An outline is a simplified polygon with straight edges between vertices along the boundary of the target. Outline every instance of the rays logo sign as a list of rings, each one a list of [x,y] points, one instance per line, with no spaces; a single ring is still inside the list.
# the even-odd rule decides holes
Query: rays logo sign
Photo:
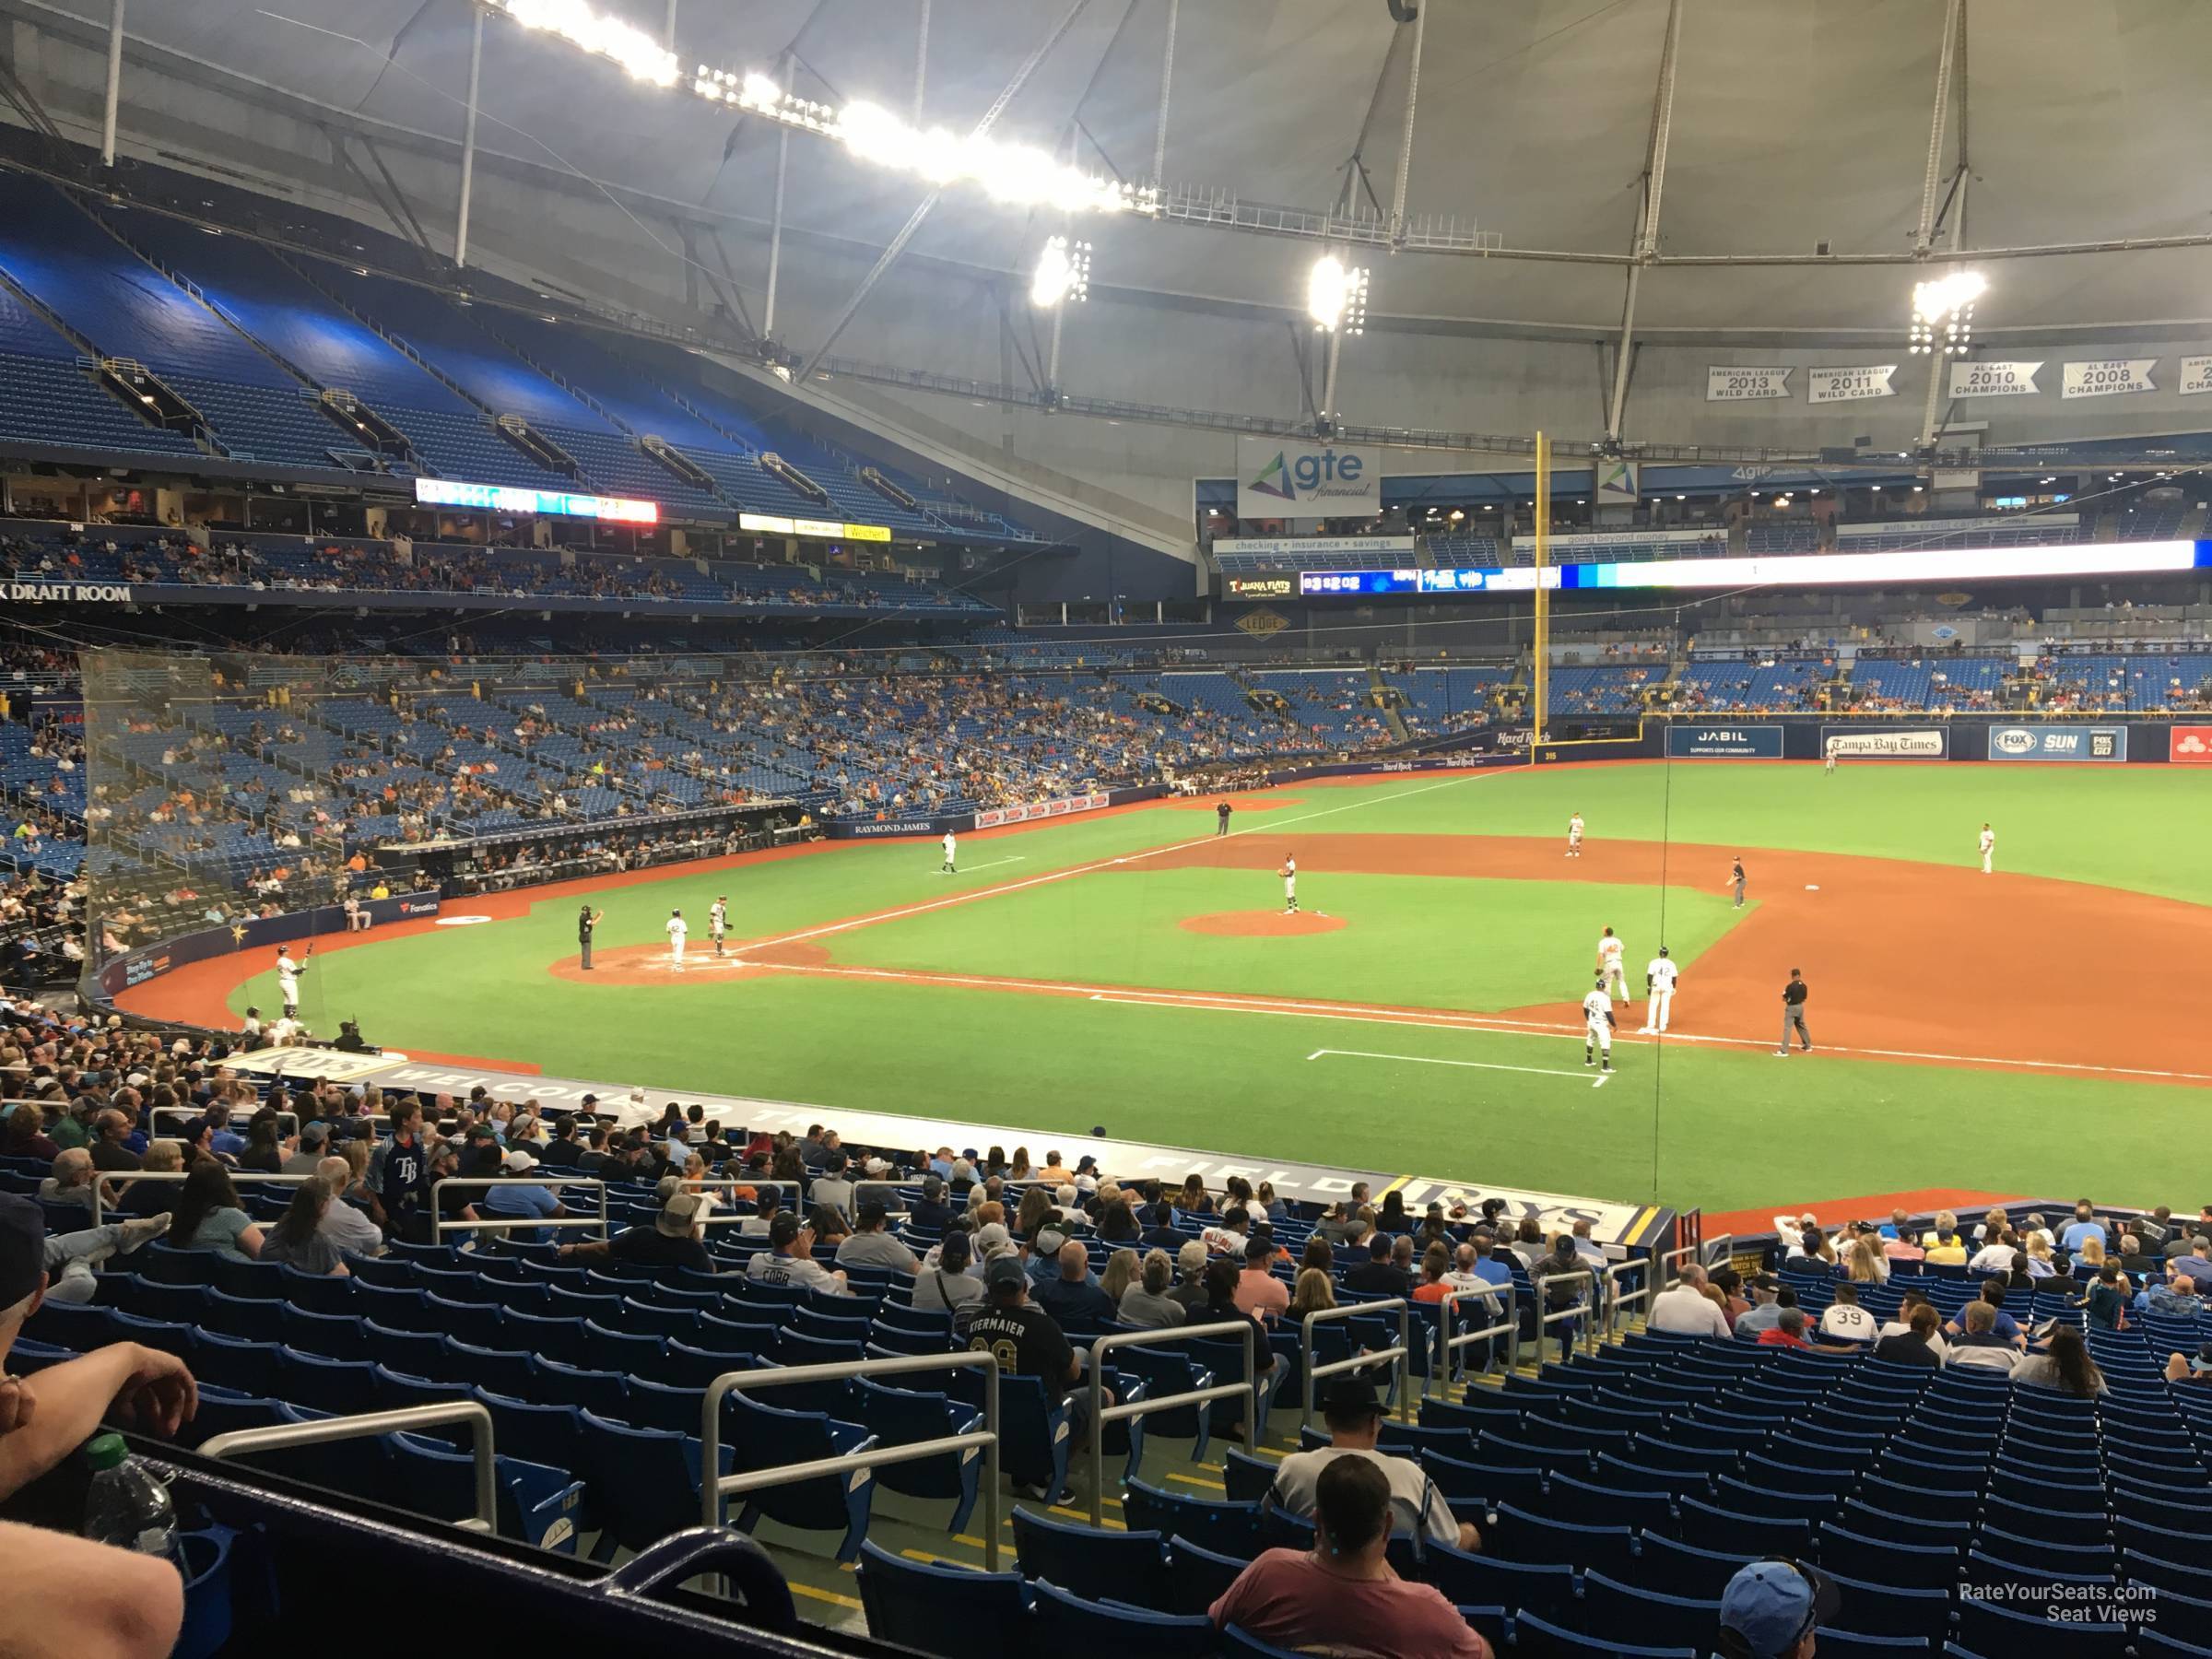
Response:
[[[1380,512],[1381,452],[1376,449],[1240,438],[1237,515],[1242,519],[1364,516]]]

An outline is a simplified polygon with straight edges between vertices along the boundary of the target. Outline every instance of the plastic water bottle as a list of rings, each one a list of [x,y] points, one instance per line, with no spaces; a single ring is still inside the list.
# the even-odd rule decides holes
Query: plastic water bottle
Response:
[[[89,1441],[88,1455],[93,1473],[88,1491],[85,1534],[89,1539],[135,1552],[175,1559],[175,1511],[166,1484],[147,1462],[130,1453],[121,1434],[105,1433]]]

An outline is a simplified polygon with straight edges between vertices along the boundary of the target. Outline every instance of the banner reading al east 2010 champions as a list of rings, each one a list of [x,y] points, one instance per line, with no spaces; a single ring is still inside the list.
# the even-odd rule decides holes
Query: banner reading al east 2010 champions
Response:
[[[1362,517],[1381,513],[1382,450],[1378,449],[1257,438],[1238,439],[1237,514],[1240,519]]]

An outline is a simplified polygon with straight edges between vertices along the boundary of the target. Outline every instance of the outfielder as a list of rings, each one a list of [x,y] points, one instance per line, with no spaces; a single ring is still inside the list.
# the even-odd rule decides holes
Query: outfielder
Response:
[[[297,1019],[299,1013],[299,977],[303,965],[290,957],[288,947],[279,946],[276,968],[278,978],[284,1018]]]
[[[1610,1072],[1610,1051],[1616,1021],[1604,982],[1597,980],[1593,990],[1582,1001],[1586,1023],[1585,1066],[1596,1064],[1605,1071]]]
[[[957,838],[955,832],[948,830],[943,836],[943,846],[944,859],[940,873],[957,873],[956,862],[957,853]]]
[[[1730,881],[1734,891],[1735,908],[1744,908],[1747,881],[1746,869],[1739,854],[1733,861]]]
[[[1989,823],[1985,821],[1979,833],[1978,842],[1983,873],[1986,875],[1992,873],[1994,839],[1994,830]]]
[[[1606,989],[1611,996],[1622,1002],[1628,1001],[1623,963],[1625,945],[1607,925],[1603,931],[1597,947],[1597,973],[1600,986]]]
[[[719,957],[724,955],[724,940],[726,929],[726,899],[719,895],[710,907],[709,918],[710,935],[715,955]]]
[[[1283,880],[1285,895],[1285,915],[1298,913],[1298,901],[1296,896],[1296,883],[1297,868],[1294,855],[1288,853],[1278,872]]]
[[[1578,810],[1571,816],[1568,827],[1568,841],[1566,857],[1581,857],[1581,846],[1585,823]]]
[[[680,909],[673,910],[665,929],[670,940],[671,962],[678,971],[683,969],[688,928]]]
[[[1678,970],[1671,960],[1667,947],[1662,946],[1657,956],[1647,964],[1646,979],[1649,996],[1646,1025],[1641,1029],[1644,1033],[1663,1033],[1667,1030],[1671,1015],[1671,1004],[1678,978]]]
[[[1826,752],[1824,771],[1827,774],[1832,775],[1836,770],[1838,758],[1836,748],[1831,739]]]

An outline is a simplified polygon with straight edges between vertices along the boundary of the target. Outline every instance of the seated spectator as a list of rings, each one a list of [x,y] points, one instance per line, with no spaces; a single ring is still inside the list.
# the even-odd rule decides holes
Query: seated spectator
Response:
[[[1961,1327],[1951,1340],[1947,1363],[1990,1369],[2010,1375],[2021,1359],[2019,1348],[1994,1329],[1999,1312],[1987,1302],[1979,1300],[1967,1304],[1959,1321]]]
[[[237,1155],[237,1167],[243,1171],[273,1174],[281,1172],[288,1152],[281,1131],[281,1122],[275,1109],[265,1107],[253,1113],[249,1121],[246,1147]]]
[[[1056,1274],[1032,1285],[1031,1300],[1062,1327],[1076,1326],[1088,1328],[1113,1323],[1119,1315],[1115,1303],[1105,1294],[1089,1270],[1088,1253],[1084,1245],[1072,1240],[1063,1242],[1056,1254]]]
[[[1304,1317],[1309,1313],[1336,1307],[1338,1303],[1335,1291],[1335,1284],[1329,1274],[1319,1269],[1308,1268],[1298,1274],[1286,1312],[1288,1322],[1302,1328]]]
[[[578,1138],[579,1119],[571,1112],[554,1121],[551,1136],[538,1152],[542,1162],[549,1168],[561,1171],[576,1171],[586,1145]]]
[[[120,1194],[118,1207],[124,1214],[134,1217],[168,1216],[180,1194],[181,1182],[139,1180],[128,1183]],[[140,1174],[182,1172],[184,1167],[182,1144],[167,1138],[151,1141],[140,1165]]]
[[[347,1276],[340,1247],[321,1227],[326,1211],[334,1200],[328,1188],[318,1180],[311,1179],[298,1183],[284,1215],[267,1230],[258,1258],[289,1265],[299,1272],[320,1276]]]
[[[2081,1334],[2069,1326],[2061,1326],[2053,1332],[2044,1352],[2028,1355],[2012,1372],[2016,1383],[2043,1386],[2087,1399],[2110,1392],[2102,1373],[2090,1356]]]
[[[1943,1364],[1944,1349],[1939,1331],[1940,1317],[1933,1306],[1924,1301],[1912,1307],[1905,1325],[1900,1331],[1888,1325],[1882,1327],[1885,1334],[1874,1344],[1873,1358],[1886,1362],[1936,1368]]]
[[[771,1184],[760,1187],[755,1205],[755,1214],[740,1220],[738,1227],[740,1237],[765,1238],[769,1236],[782,1204],[782,1190]]]
[[[1876,1235],[1871,1232],[1863,1232],[1855,1238],[1844,1261],[1848,1277],[1854,1283],[1887,1283],[1890,1274],[1889,1259]]]
[[[1759,1346],[1790,1347],[1837,1354],[1860,1351],[1856,1345],[1848,1347],[1812,1342],[1806,1335],[1808,1322],[1803,1310],[1794,1306],[1786,1306],[1782,1309],[1775,1326],[1759,1334],[1758,1340]]]
[[[1246,1244],[1242,1270],[1239,1273],[1233,1300],[1239,1309],[1271,1322],[1287,1310],[1289,1300],[1289,1288],[1272,1274],[1271,1265],[1276,1253],[1269,1241],[1255,1237]]]
[[[232,1260],[258,1259],[263,1242],[262,1231],[242,1208],[227,1170],[210,1159],[193,1164],[172,1209],[167,1242],[181,1249],[211,1249]]]
[[[1441,1491],[1415,1460],[1383,1453],[1377,1450],[1380,1424],[1386,1412],[1371,1382],[1356,1374],[1329,1378],[1322,1391],[1321,1406],[1331,1439],[1330,1447],[1293,1453],[1280,1462],[1266,1500],[1273,1506],[1303,1518],[1312,1518],[1316,1508],[1315,1487],[1322,1472],[1336,1460],[1348,1456],[1362,1457],[1382,1470],[1389,1483],[1393,1530],[1416,1534],[1471,1552],[1480,1548],[1480,1534],[1473,1524],[1456,1520]]]
[[[1968,1265],[1970,1271],[1985,1275],[2008,1273],[2018,1248],[2017,1237],[2007,1229],[2001,1229],[1971,1256]]]
[[[2138,1312],[2194,1320],[2206,1308],[2205,1300],[2197,1294],[2196,1282],[2186,1274],[2177,1270],[2166,1285],[2148,1285],[2136,1297],[2134,1306]]]
[[[947,1191],[945,1181],[933,1173],[923,1181],[922,1196],[909,1208],[909,1225],[919,1233],[939,1235],[953,1218],[953,1211],[946,1201]]]
[[[1167,1293],[1169,1298],[1185,1310],[1187,1322],[1195,1322],[1209,1300],[1205,1281],[1210,1258],[1203,1242],[1194,1240],[1186,1241],[1179,1248],[1176,1258],[1178,1277],[1177,1284]]]
[[[1165,1328],[1187,1323],[1188,1310],[1169,1294],[1176,1270],[1172,1261],[1163,1250],[1152,1249],[1142,1257],[1139,1278],[1124,1290],[1119,1301],[1119,1317],[1122,1324],[1147,1328]]]
[[[1831,1340],[1863,1346],[1873,1343],[1877,1337],[1877,1321],[1860,1304],[1857,1285],[1847,1282],[1835,1286],[1830,1305],[1822,1312],[1818,1327],[1818,1335]]]
[[[93,1138],[88,1147],[94,1168],[104,1172],[134,1171],[141,1167],[140,1158],[128,1144],[133,1126],[129,1113],[110,1107],[95,1114],[92,1126]]]
[[[2167,1266],[2167,1259],[2162,1253],[2155,1257],[2147,1253],[2141,1239],[2134,1232],[2124,1232],[2119,1239],[2119,1264],[2124,1271],[2139,1277],[2154,1277]]]
[[[2006,1289],[2003,1280],[1984,1280],[1980,1288],[1980,1300],[1990,1307],[1994,1313],[1993,1328],[1998,1336],[2021,1347],[2026,1347],[2026,1338],[2018,1324],[2005,1310]],[[1959,1327],[1954,1320],[1947,1328],[1953,1331]]]
[[[580,1262],[612,1260],[650,1267],[686,1267],[700,1272],[716,1272],[715,1264],[698,1235],[712,1204],[705,1194],[687,1188],[678,1178],[669,1177],[661,1181],[655,1193],[662,1206],[652,1226],[631,1226],[611,1239],[559,1246],[558,1258]]]
[[[810,1226],[795,1214],[786,1211],[776,1215],[769,1235],[771,1249],[753,1254],[746,1268],[748,1278],[769,1285],[795,1287],[832,1295],[851,1295],[843,1271],[824,1268],[811,1257],[816,1237]]]
[[[1370,1260],[1347,1272],[1343,1277],[1342,1288],[1358,1294],[1394,1297],[1408,1297],[1412,1288],[1410,1274],[1395,1261],[1394,1237],[1378,1230],[1369,1241]],[[1410,1257],[1410,1239],[1406,1239],[1408,1261]]]
[[[1709,1278],[1705,1268],[1694,1263],[1684,1264],[1677,1282],[1651,1300],[1649,1329],[1670,1334],[1708,1336],[1728,1341],[1733,1334],[1725,1312],[1704,1294]]]
[[[476,1208],[487,1218],[505,1220],[520,1218],[565,1218],[570,1214],[548,1187],[515,1177],[525,1177],[539,1167],[537,1159],[528,1151],[519,1147],[506,1153],[499,1167],[507,1179],[482,1191],[473,1201]],[[543,1243],[550,1241],[551,1230],[537,1228],[501,1229],[507,1238],[518,1243]]]
[[[1787,1260],[1818,1260],[1832,1265],[1836,1260],[1835,1249],[1823,1232],[1816,1216],[1808,1212],[1799,1218],[1795,1228],[1785,1232],[1790,1241],[1784,1253]]]
[[[1100,1278],[1100,1288],[1115,1306],[1118,1312],[1123,1298],[1130,1287],[1140,1281],[1142,1258],[1138,1252],[1131,1249],[1118,1249],[1112,1252]]]
[[[94,1208],[94,1188],[95,1170],[90,1152],[83,1147],[65,1148],[53,1159],[50,1174],[41,1180],[37,1195],[42,1203],[79,1206],[89,1212]],[[100,1200],[103,1206],[113,1202],[117,1192],[113,1184],[105,1182]]]
[[[1901,1208],[1895,1208],[1891,1213],[1889,1219],[1878,1228],[1878,1237],[1885,1241],[1910,1236],[1909,1218],[1908,1212]]]
[[[2116,1330],[2127,1328],[2127,1301],[2118,1266],[2109,1263],[2099,1270],[2097,1279],[2082,1298],[2070,1300],[2068,1306],[2085,1307],[2089,1323],[2102,1329]]]
[[[824,1167],[824,1172],[811,1182],[807,1192],[808,1204],[818,1207],[826,1206],[842,1217],[850,1217],[853,1213],[854,1184],[849,1177],[849,1161],[844,1152],[839,1151],[830,1156]]]
[[[912,1250],[888,1231],[886,1206],[873,1201],[859,1207],[855,1230],[839,1244],[835,1258],[840,1267],[887,1268],[903,1275],[913,1275],[921,1265]]]
[[[1923,1236],[1924,1260],[1930,1265],[1965,1265],[1967,1258],[1965,1241],[1959,1232],[1955,1215],[1947,1210],[1938,1210],[1934,1217],[1932,1228]]]
[[[1401,1580],[1386,1559],[1393,1512],[1392,1480],[1375,1460],[1342,1454],[1321,1467],[1312,1488],[1316,1545],[1311,1552],[1279,1548],[1264,1551],[1208,1609],[1217,1628],[1233,1627],[1273,1646],[1309,1652],[1420,1656],[1424,1659],[1491,1659],[1491,1649],[1435,1587]]]
[[[935,1261],[924,1263],[913,1288],[912,1305],[917,1311],[955,1311],[963,1304],[981,1300],[984,1294],[981,1275],[973,1270],[972,1243],[966,1231],[949,1230],[935,1253]]]
[[[1312,1236],[1324,1240],[1331,1247],[1357,1243],[1366,1230],[1354,1217],[1350,1206],[1344,1199],[1335,1202],[1315,1224]]]
[[[2104,1224],[2097,1219],[2094,1207],[2087,1198],[2077,1201],[2073,1219],[2064,1230],[2059,1238],[2059,1247],[2070,1254],[2078,1253],[2085,1240],[2094,1238],[2100,1247],[2110,1249],[2110,1240]]]
[[[852,1230],[842,1211],[828,1205],[816,1204],[809,1206],[807,1217],[808,1224],[820,1242],[834,1248],[851,1235]]]
[[[996,1356],[1002,1371],[1040,1378],[1049,1398],[1065,1398],[1077,1445],[1088,1443],[1088,1392],[1076,1388],[1082,1377],[1088,1355],[1073,1347],[1052,1316],[1030,1303],[1029,1277],[1018,1258],[1008,1253],[989,1263],[984,1273],[985,1298],[963,1307],[955,1316],[955,1336],[970,1351],[988,1351]],[[1017,1486],[1018,1495],[1052,1501],[1066,1501],[1066,1496]]]
[[[2212,1384],[2212,1343],[2205,1343],[2194,1356],[2178,1352],[2171,1353],[2164,1371],[2165,1380],[2170,1383]],[[5,1326],[0,1324],[0,1335],[5,1334]],[[4,1482],[0,1482],[0,1489],[4,1489]]]
[[[1200,1175],[1194,1172],[1188,1175],[1174,1199],[1174,1207],[1184,1215],[1204,1216],[1212,1214],[1214,1206]]]
[[[0,1157],[50,1163],[64,1149],[45,1132],[42,1109],[36,1102],[25,1101],[11,1108],[0,1124],[5,1135],[0,1135]]]
[[[1780,1312],[1784,1305],[1794,1306],[1796,1302],[1794,1290],[1783,1286],[1771,1274],[1759,1273],[1747,1285],[1752,1294],[1752,1307],[1736,1320],[1735,1329],[1736,1336],[1757,1335],[1777,1325]],[[1785,1296],[1789,1299],[1786,1304],[1782,1300]]]
[[[1226,1210],[1218,1224],[1202,1230],[1201,1238],[1212,1254],[1228,1256],[1240,1263],[1243,1260],[1249,1237],[1249,1212],[1241,1206]]]
[[[297,1140],[297,1149],[281,1162],[278,1172],[286,1174],[314,1174],[321,1160],[327,1155],[331,1130],[329,1123],[321,1119],[312,1119],[300,1125]]]
[[[1722,1659],[1814,1659],[1818,1627],[1837,1619],[1841,1598],[1835,1583],[1815,1568],[1777,1559],[1759,1561],[1738,1571],[1724,1591],[1718,1620]]]

